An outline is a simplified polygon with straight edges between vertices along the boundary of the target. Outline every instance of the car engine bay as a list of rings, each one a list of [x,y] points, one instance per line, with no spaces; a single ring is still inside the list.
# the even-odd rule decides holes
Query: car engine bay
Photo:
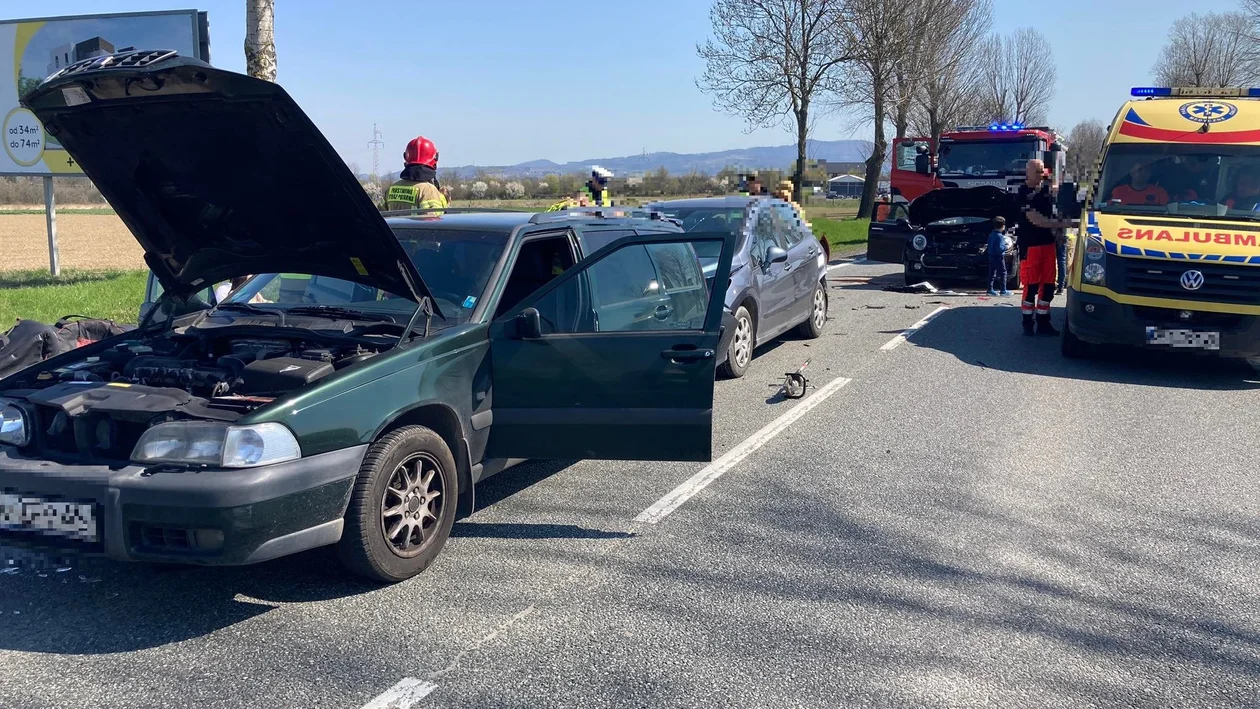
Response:
[[[31,370],[0,395],[20,403],[34,419],[32,446],[44,454],[63,453],[95,459],[125,460],[141,434],[151,426],[164,422],[194,419],[231,422],[295,390],[376,355],[381,349],[348,339],[331,345],[327,339],[275,336],[266,338],[231,336],[225,333],[182,334],[170,332],[147,339],[127,339],[60,367]]]

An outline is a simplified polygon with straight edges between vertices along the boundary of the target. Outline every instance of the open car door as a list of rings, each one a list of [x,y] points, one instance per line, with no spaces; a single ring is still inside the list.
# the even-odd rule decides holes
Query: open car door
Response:
[[[729,233],[661,233],[623,237],[605,246],[494,321],[490,329],[493,380],[491,429],[486,456],[496,458],[656,460],[710,461],[712,456],[712,408],[716,359],[725,296],[736,235]],[[712,254],[719,244],[720,252],[711,287],[696,253]]]
[[[904,259],[904,252],[906,244],[912,236],[913,231],[908,221],[908,212],[905,203],[892,203],[887,206],[886,213],[877,215],[883,219],[872,219],[868,228],[868,244],[866,260],[901,264]]]

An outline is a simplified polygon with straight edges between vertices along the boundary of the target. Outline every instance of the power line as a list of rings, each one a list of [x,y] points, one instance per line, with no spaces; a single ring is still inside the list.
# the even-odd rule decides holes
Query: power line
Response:
[[[373,129],[373,139],[367,143],[372,147],[372,170],[371,177],[373,184],[379,180],[379,152],[384,143],[381,139],[381,134],[375,123]]]

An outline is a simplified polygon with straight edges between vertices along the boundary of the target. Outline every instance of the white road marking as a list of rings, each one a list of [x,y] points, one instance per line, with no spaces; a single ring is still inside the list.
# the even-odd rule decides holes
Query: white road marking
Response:
[[[413,678],[405,678],[367,704],[361,709],[409,709],[437,688],[436,684]]]
[[[837,378],[820,388],[791,409],[691,477],[637,516],[634,521],[655,524],[668,515],[785,429],[851,381],[847,378]]]
[[[863,259],[844,262],[837,264],[831,265],[828,267],[828,271],[834,270],[840,268],[853,265],[866,265],[874,263],[864,258]]]
[[[950,306],[942,306],[937,309],[919,321],[896,336],[891,340],[880,348],[882,351],[890,351],[898,346],[923,327],[940,313],[948,309]]]

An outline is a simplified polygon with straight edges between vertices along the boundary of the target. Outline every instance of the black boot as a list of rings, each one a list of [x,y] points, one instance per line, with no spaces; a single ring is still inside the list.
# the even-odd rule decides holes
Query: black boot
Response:
[[[1023,335],[1030,336],[1034,335],[1034,323],[1032,315],[1024,315],[1022,323],[1023,329]]]
[[[1036,334],[1047,336],[1056,336],[1060,334],[1059,332],[1053,325],[1049,314],[1037,316],[1037,325]]]

